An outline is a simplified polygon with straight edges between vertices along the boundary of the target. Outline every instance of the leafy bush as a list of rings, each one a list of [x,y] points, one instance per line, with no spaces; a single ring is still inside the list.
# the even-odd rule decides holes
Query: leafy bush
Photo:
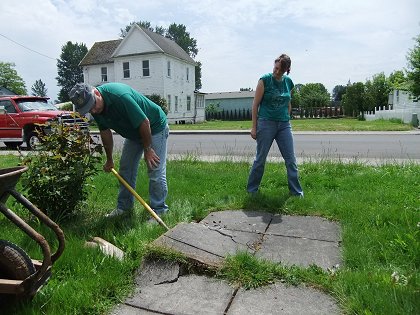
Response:
[[[168,114],[168,105],[166,99],[157,94],[153,94],[149,96],[147,96],[147,97],[156,104],[160,106],[166,115]]]
[[[73,111],[73,106],[72,102],[68,101],[70,102],[60,103],[62,104],[56,104],[56,106],[59,105],[61,106],[59,108],[62,110],[69,111]]]
[[[98,163],[101,158],[99,153],[102,152],[102,146],[94,142],[89,134],[82,130],[73,128],[66,126],[56,124],[52,126],[54,132],[47,135],[40,135],[42,142],[39,150],[28,156],[23,160],[24,164],[28,166],[28,171],[23,174],[22,179],[22,186],[29,200],[37,206],[42,211],[55,220],[60,220],[66,218],[81,208],[84,203],[89,185],[88,181],[98,172]]]

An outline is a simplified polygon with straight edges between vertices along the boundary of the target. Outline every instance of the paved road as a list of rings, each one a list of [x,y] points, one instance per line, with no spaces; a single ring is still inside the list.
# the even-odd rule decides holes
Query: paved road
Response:
[[[296,157],[301,160],[336,159],[348,160],[393,161],[415,161],[420,163],[420,130],[406,132],[294,132]],[[194,132],[172,131],[168,142],[168,155],[173,156],[181,156],[206,157],[210,159],[214,157],[227,157],[250,160],[254,157],[256,144],[247,131],[222,131],[214,132],[208,131]],[[280,159],[281,155],[274,144],[269,155],[269,159]],[[122,136],[114,135],[115,150],[120,150],[122,145]]]
[[[294,137],[295,141],[295,151],[297,156],[306,158],[315,157],[348,158],[374,158],[397,159],[420,159],[420,134],[408,133],[320,133],[313,134],[307,133],[295,133]],[[228,135],[224,134],[184,134],[172,133],[169,140],[168,153],[175,154],[195,153],[203,155],[226,155],[245,156],[254,155],[256,143],[248,134],[232,134]],[[277,146],[273,146],[270,152],[271,156],[280,156]]]
[[[298,158],[304,160],[333,159],[354,160],[354,159],[375,161],[380,160],[416,161],[420,162],[420,130],[411,132],[353,132],[320,132],[316,133],[306,132],[295,132],[294,136],[295,142],[295,151]],[[221,132],[217,133],[205,132],[195,133],[172,131],[168,143],[168,154],[174,156],[202,156],[209,157],[215,156],[222,157],[230,157],[246,159],[252,159],[255,153],[256,142],[250,137],[248,132]],[[282,157],[274,144],[269,155],[270,160]],[[117,148],[122,147],[121,137],[117,135],[114,140]]]

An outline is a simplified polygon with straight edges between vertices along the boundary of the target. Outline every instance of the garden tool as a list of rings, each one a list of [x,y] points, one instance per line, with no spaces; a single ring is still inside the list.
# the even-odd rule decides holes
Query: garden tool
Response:
[[[130,192],[144,207],[145,209],[149,211],[152,216],[157,222],[168,230],[170,229],[167,226],[162,220],[154,211],[137,193],[118,173],[113,167],[111,171],[118,179]]]

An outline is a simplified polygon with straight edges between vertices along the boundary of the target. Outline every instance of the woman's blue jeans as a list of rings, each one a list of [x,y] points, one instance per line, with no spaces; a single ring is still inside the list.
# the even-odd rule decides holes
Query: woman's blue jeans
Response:
[[[303,196],[303,191],[298,178],[298,170],[294,150],[293,139],[290,122],[284,122],[259,119],[257,123],[257,134],[256,141],[257,143],[256,156],[248,178],[247,191],[251,193],[257,192],[259,188],[264,172],[266,160],[268,154],[274,140],[275,140],[282,156],[285,162],[287,172],[288,186],[291,195]]]
[[[168,207],[165,202],[168,192],[166,176],[167,142],[169,134],[169,128],[167,124],[163,130],[156,134],[152,135],[152,142],[151,144],[153,149],[160,159],[158,166],[152,169],[148,169],[149,185],[149,192],[150,206],[156,213],[160,215],[168,211]],[[144,151],[143,144],[139,141],[134,141],[126,138],[124,141],[120,163],[119,174],[127,181],[131,187],[136,188],[136,182],[139,164]],[[120,185],[116,208],[124,210],[132,209],[134,202],[134,196],[122,185]]]

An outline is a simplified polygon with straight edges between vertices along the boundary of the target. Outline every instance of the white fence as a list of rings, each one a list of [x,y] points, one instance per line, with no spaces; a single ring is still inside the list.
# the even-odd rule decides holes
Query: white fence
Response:
[[[418,99],[412,97],[409,92],[405,91],[398,90],[394,90],[389,96],[389,103],[388,107],[384,108],[377,108],[373,111],[364,112],[365,119],[369,121],[371,120],[384,119],[388,120],[393,118],[400,119],[405,123],[412,123],[413,113],[420,117],[420,103]]]

